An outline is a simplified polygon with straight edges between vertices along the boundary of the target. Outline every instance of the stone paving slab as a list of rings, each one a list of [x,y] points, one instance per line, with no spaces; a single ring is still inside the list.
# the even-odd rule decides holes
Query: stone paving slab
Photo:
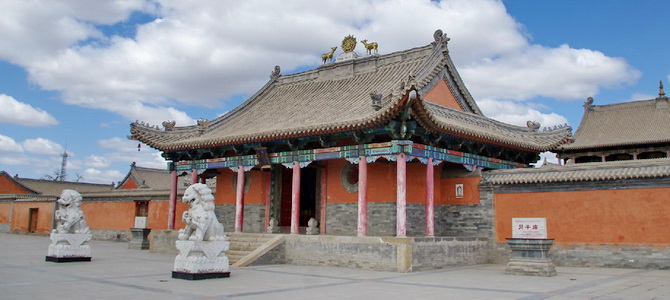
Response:
[[[557,267],[558,276],[550,278],[504,275],[504,265],[476,265],[404,274],[341,268],[277,265],[231,268],[231,278],[189,281],[170,278],[175,255],[170,254],[150,253],[146,250],[127,249],[127,243],[100,241],[91,241],[92,262],[53,263],[45,261],[49,239],[44,236],[0,234],[0,299],[51,299],[55,298],[128,299],[336,299],[487,299],[603,299],[670,299],[670,271],[652,270]]]

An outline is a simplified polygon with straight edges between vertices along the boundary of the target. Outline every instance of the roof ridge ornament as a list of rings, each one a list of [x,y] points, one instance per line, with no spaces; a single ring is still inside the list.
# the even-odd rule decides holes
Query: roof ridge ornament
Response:
[[[207,128],[209,124],[209,121],[206,119],[199,119],[198,121],[197,119],[197,124],[199,127],[199,131],[202,135]]]
[[[434,36],[434,45],[437,47],[444,45],[446,45],[450,39],[450,38],[446,36],[448,35],[441,30],[442,29],[437,29],[434,33],[433,38]]]
[[[382,106],[381,104],[382,94],[377,92],[378,91],[374,91],[370,93],[370,96],[372,100],[372,106],[375,111],[376,111],[380,110]]]
[[[352,35],[347,35],[343,40],[341,45],[341,49],[346,53],[348,53],[353,52],[357,44],[356,38]]]
[[[281,69],[279,65],[276,65],[270,75],[270,79],[272,80],[276,80],[280,75],[281,71]]]
[[[594,102],[594,98],[592,97],[588,97],[586,101],[584,102],[583,106],[585,110],[592,110],[593,102]]]
[[[326,63],[329,59],[332,64],[333,60],[333,55],[337,47],[331,47],[331,51],[327,53],[322,54],[322,64],[326,64]]]
[[[659,95],[658,93],[659,97],[658,96],[659,100],[661,98],[666,98],[665,94],[662,80],[661,79],[659,86]]]
[[[373,42],[367,43],[367,39],[365,39],[361,41],[362,45],[363,43],[366,49],[366,53],[369,55],[372,55],[372,51],[374,50],[374,54],[377,55],[378,53],[378,44],[377,42]]]
[[[165,131],[172,131],[174,128],[176,124],[176,121],[174,120],[165,120],[167,121],[163,121],[162,124],[164,128]]]
[[[538,131],[541,126],[541,123],[536,121],[531,121],[529,119],[526,123],[527,127],[534,131]]]

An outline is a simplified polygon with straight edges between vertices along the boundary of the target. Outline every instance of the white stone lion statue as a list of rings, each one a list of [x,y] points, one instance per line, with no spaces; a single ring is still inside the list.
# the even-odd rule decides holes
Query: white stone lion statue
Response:
[[[84,219],[84,215],[81,209],[82,200],[82,196],[76,191],[68,189],[63,190],[59,199],[57,200],[58,208],[55,212],[55,218],[57,222],[57,227],[51,232],[58,233],[83,233],[81,234],[91,233],[87,223]]]
[[[184,229],[179,229],[178,240],[205,241],[210,241],[225,240],[224,230],[223,226],[218,220],[214,211],[214,197],[211,189],[204,184],[200,183],[196,183],[187,188],[181,201],[189,205],[189,209],[183,213],[182,220],[186,225]]]

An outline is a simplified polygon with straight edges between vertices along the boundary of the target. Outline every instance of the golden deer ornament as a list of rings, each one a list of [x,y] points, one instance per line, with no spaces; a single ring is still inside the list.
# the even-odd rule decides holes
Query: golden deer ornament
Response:
[[[374,50],[374,54],[378,54],[378,44],[377,42],[373,42],[367,43],[367,40],[362,40],[361,43],[363,43],[366,49],[368,55],[370,55],[372,54],[372,50]]]
[[[334,53],[337,48],[338,47],[332,47],[330,52],[328,53],[323,54],[322,57],[323,64],[325,64],[329,59],[331,63],[332,62]]]

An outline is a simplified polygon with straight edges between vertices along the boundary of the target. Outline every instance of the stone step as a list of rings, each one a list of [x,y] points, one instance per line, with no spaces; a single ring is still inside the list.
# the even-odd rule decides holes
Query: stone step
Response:
[[[228,250],[230,251],[226,251],[226,255],[229,256],[245,256],[252,251],[248,251],[232,250]]]
[[[230,250],[244,250],[251,251],[259,247],[265,243],[263,242],[252,242],[254,243],[247,242],[238,242],[230,241]]]
[[[226,254],[228,256],[229,262],[232,265],[244,258],[275,237],[275,235],[259,233],[228,233],[227,236],[230,243],[230,247]]]
[[[261,241],[263,242],[268,240],[272,238],[272,236],[266,237],[247,236],[235,235],[230,235],[229,237],[228,235],[228,240],[233,241]]]

